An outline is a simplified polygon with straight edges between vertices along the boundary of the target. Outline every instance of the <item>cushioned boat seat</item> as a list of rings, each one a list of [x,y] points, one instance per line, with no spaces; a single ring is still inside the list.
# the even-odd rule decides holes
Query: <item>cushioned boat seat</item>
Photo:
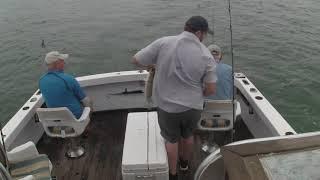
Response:
[[[15,148],[10,151],[5,153],[4,146],[0,143],[0,180],[4,179],[7,180],[16,180],[20,179],[27,180],[33,179],[42,180],[51,180],[51,175],[52,165],[47,155],[43,154],[39,154],[34,143],[30,141]],[[7,170],[7,165],[9,165],[10,175]]]
[[[22,178],[28,175],[33,175],[35,179],[40,180],[50,180],[51,178],[49,160],[46,154],[40,154],[40,155],[31,159],[25,160],[21,162],[14,163],[10,163],[10,169],[11,175],[13,179],[17,179]]]

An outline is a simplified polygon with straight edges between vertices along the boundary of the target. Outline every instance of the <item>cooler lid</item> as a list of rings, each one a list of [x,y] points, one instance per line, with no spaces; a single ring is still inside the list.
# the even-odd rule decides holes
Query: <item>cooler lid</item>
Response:
[[[140,112],[138,113],[129,113],[127,118],[127,122],[125,138],[123,150],[122,165],[122,170],[124,171],[147,170],[148,170],[148,156],[147,158],[148,153],[147,151],[148,145],[147,140],[148,142],[148,128],[147,113],[145,112]]]
[[[148,156],[149,170],[168,170],[168,166],[167,155],[165,147],[165,143],[164,140],[160,134],[160,128],[158,123],[158,119],[157,112],[149,112],[148,115],[149,131],[148,152]]]

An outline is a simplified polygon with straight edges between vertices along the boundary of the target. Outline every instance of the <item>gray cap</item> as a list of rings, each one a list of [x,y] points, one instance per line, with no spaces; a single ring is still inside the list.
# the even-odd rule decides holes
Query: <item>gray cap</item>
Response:
[[[219,53],[220,55],[221,51],[221,48],[218,46],[214,44],[212,44],[208,46],[208,48],[210,52],[214,51]]]

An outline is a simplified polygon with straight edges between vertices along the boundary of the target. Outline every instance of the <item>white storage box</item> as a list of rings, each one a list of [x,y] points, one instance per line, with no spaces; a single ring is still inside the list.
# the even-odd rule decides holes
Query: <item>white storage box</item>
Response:
[[[123,180],[137,180],[141,179],[146,180],[168,180],[168,167],[167,154],[165,148],[165,144],[163,139],[160,134],[160,129],[158,123],[158,118],[156,112],[140,112],[136,113],[128,113],[126,131],[123,151],[122,164],[122,174]]]

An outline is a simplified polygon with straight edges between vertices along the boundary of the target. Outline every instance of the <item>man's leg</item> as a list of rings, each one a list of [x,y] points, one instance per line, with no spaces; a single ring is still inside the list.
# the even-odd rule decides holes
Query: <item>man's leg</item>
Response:
[[[190,161],[192,157],[193,147],[194,143],[194,139],[193,135],[189,137],[185,139],[186,138],[181,138],[180,142],[180,146],[179,148],[180,154],[179,152],[180,157],[184,160]]]
[[[170,174],[174,175],[177,174],[176,165],[177,167],[178,153],[178,143],[174,143],[166,142],[166,149],[168,157],[169,164],[169,168]]]
[[[183,119],[181,122],[181,134],[182,138],[180,140],[179,154],[179,158],[180,170],[185,171],[189,170],[189,162],[190,162],[192,158],[194,141],[193,132],[199,119],[200,119],[200,111],[198,110],[193,109],[186,111],[183,115]]]
[[[164,111],[159,108],[158,109],[158,122],[161,130],[161,134],[164,139],[166,140],[166,144],[165,144],[168,157],[169,169],[169,180],[177,180],[177,169],[176,169],[178,157],[178,142],[180,135],[180,130],[179,124],[180,124],[176,114],[174,113],[169,113]]]

